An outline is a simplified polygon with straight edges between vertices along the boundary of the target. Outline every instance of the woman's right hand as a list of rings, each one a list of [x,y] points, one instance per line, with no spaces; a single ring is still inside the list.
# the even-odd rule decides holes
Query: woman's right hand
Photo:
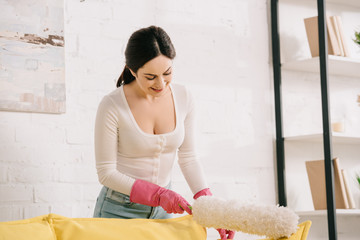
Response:
[[[192,214],[190,207],[189,209],[190,204],[179,194],[171,190],[164,188],[152,183],[142,180],[136,180],[132,187],[130,195],[130,201],[137,203],[146,205],[154,207],[160,206],[168,213],[178,213],[183,214],[185,209],[186,213]]]
[[[168,213],[183,213],[185,210],[188,214],[192,214],[192,212],[190,208],[189,209],[190,204],[179,194],[171,190],[170,190],[163,188],[161,191],[159,205]]]

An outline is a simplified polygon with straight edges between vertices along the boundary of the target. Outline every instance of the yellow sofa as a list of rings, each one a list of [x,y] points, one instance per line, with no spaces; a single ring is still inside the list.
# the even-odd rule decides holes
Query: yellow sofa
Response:
[[[305,221],[299,224],[298,223],[298,227],[297,232],[296,232],[289,237],[288,238],[286,237],[278,239],[279,240],[306,240],[309,232],[310,227],[312,222],[308,220],[309,221]],[[265,239],[260,239],[263,240],[275,240],[271,238],[267,238]]]
[[[193,220],[191,215],[165,220],[159,219],[131,219],[127,220],[121,219],[95,218],[69,218],[54,214],[49,214],[33,218],[23,220],[0,223],[0,240],[94,240],[121,240],[178,240],[204,240],[207,238],[206,229],[198,224]],[[300,224],[297,232],[288,238],[282,238],[282,240],[306,240],[311,223],[309,220]]]
[[[68,218],[54,214],[50,214],[29,219],[0,223],[0,240],[92,240],[148,240],[168,239],[177,240],[191,239],[202,240],[206,240],[206,229],[199,225],[193,220],[191,215],[166,220],[158,219],[131,219],[127,220],[121,219],[95,218]]]

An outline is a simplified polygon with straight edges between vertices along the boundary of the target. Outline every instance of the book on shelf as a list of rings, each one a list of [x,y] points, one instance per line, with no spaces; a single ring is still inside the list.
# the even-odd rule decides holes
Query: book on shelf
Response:
[[[351,188],[349,181],[348,174],[346,170],[342,169],[341,170],[342,175],[344,182],[344,184],[348,201],[350,210],[351,209],[355,209],[356,208],[355,201]]]
[[[331,25],[328,27],[333,27],[338,44],[339,48],[340,48],[340,52],[339,56],[344,56],[344,49],[343,47],[341,38],[340,33],[338,19],[336,16],[332,16],[330,17],[331,21]]]
[[[333,25],[340,49],[341,53],[340,57],[341,56],[349,57],[349,51],[346,42],[346,40],[343,28],[342,20],[340,16],[331,16],[332,22],[334,23]]]
[[[316,160],[312,161],[306,161],[305,163],[310,186],[311,193],[314,207],[315,210],[322,210],[327,209],[326,192],[325,169],[324,160]],[[332,160],[332,164],[334,173],[334,192],[336,207],[338,209],[348,209],[349,205],[343,180],[340,168],[339,160],[340,159],[336,158]]]
[[[337,36],[334,25],[334,22],[333,22],[331,17],[327,16],[326,19],[327,28],[328,38],[328,45],[329,45],[333,48],[333,52],[329,52],[330,55],[341,56],[341,51],[339,39]]]
[[[345,57],[349,56],[349,52],[348,48],[346,44],[345,37],[343,29],[341,17],[339,16],[327,16],[326,21],[328,49],[328,54],[338,56],[345,56]],[[313,57],[319,56],[319,47],[318,24],[318,18],[316,15],[315,17],[305,18],[304,20],[305,28],[310,49],[311,55]]]
[[[349,209],[349,205],[345,187],[344,182],[343,176],[341,172],[340,162],[339,158],[334,158],[333,161],[334,172],[334,176],[335,200],[337,201],[341,201],[339,202],[344,203],[344,207],[345,209]],[[337,194],[337,190],[339,192],[340,190],[340,194]]]
[[[319,56],[319,47],[318,28],[318,17],[316,16],[317,17],[305,18],[304,20],[305,28],[307,36],[308,43],[310,48],[311,55],[312,57],[316,57]],[[328,54],[334,55],[334,52],[333,47],[330,40],[329,39],[329,33],[328,35]]]

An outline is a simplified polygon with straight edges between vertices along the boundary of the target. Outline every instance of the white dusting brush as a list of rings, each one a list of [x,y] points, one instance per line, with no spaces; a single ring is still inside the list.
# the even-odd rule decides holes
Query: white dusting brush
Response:
[[[237,200],[225,200],[209,196],[203,196],[195,200],[192,206],[193,219],[199,224],[205,227],[221,228],[236,231],[263,236],[265,236],[276,239],[283,237],[288,237],[297,230],[298,221],[299,217],[291,210],[289,208],[272,205],[265,205],[246,202],[242,202]]]

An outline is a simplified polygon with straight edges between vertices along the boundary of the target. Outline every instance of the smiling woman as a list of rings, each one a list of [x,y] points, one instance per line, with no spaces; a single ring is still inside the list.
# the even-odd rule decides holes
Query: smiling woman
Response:
[[[135,79],[136,85],[132,82],[127,85],[132,85],[135,87],[139,94],[143,94],[155,97],[163,96],[169,88],[169,84],[171,83],[172,77],[171,72],[172,66],[172,60],[164,55],[160,55],[149,61],[142,67],[138,69],[137,73],[131,70],[130,71],[136,80]],[[160,95],[156,93],[163,93]]]
[[[176,84],[171,84],[173,68],[173,59],[176,55],[175,50],[167,33],[159,27],[152,26],[138,30],[129,39],[125,52],[126,65],[117,83],[117,89],[104,97],[98,108],[95,126],[95,150],[96,164],[99,180],[104,186],[100,193],[95,208],[94,217],[121,218],[169,218],[171,213],[187,213],[192,214],[190,204],[180,195],[170,189],[173,165],[178,155],[178,162],[184,176],[194,195],[194,199],[206,195],[212,195],[206,183],[202,168],[195,150],[195,112],[193,99],[189,91],[183,86]],[[230,239],[234,238],[234,232],[218,229],[222,239]]]
[[[123,86],[127,102],[137,124],[144,132],[152,134],[161,134],[173,131],[175,129],[176,121],[176,114],[173,97],[170,88],[170,84],[172,79],[171,70],[172,60],[160,54],[159,56],[149,61],[135,73],[131,70],[130,70],[135,79],[135,80],[130,83]]]
[[[118,87],[124,84],[127,84],[135,80],[135,75],[131,74],[130,70],[135,73],[149,61],[160,55],[163,55],[171,60],[175,58],[176,52],[174,47],[169,36],[162,28],[154,26],[149,26],[151,27],[141,29],[137,31],[132,34],[129,40],[125,51],[126,65],[124,68],[123,72],[119,78],[117,83],[117,87]]]

